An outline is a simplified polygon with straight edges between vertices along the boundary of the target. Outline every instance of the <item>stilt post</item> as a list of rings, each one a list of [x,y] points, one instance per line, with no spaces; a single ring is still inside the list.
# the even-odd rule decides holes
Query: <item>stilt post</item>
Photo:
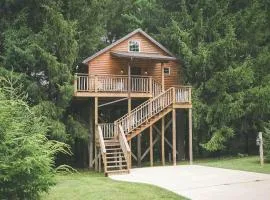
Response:
[[[190,107],[189,112],[189,156],[190,164],[193,164],[193,155],[192,144],[193,146],[192,141],[192,110]]]
[[[164,116],[161,120],[161,154],[162,160],[161,158],[162,162],[163,167],[165,164],[165,121]]]
[[[174,108],[172,111],[172,141],[173,151],[172,150],[173,157],[172,155],[173,159],[173,164],[175,167],[176,163],[176,111]]]
[[[150,142],[150,166],[153,166],[153,127],[151,126],[150,125],[149,134],[150,138],[149,136]]]

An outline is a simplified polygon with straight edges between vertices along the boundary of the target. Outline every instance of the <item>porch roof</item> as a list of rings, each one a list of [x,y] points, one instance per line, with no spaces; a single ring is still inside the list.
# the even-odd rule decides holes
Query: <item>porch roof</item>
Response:
[[[133,52],[125,52],[115,51],[110,53],[115,57],[124,58],[133,58],[149,60],[164,61],[177,61],[178,59],[174,57],[169,56],[165,56],[157,53],[151,53]]]

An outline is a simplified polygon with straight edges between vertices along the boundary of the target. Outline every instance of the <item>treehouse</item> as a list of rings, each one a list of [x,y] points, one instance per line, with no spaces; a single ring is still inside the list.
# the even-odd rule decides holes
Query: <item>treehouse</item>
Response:
[[[154,155],[154,148],[160,141],[159,150],[160,158],[155,160],[160,160],[164,166],[166,158],[176,166],[177,155],[184,151],[184,138],[178,125],[184,121],[184,116],[188,117],[187,129],[188,131],[188,145],[190,162],[192,162],[192,116],[191,87],[182,85],[181,61],[172,54],[172,53],[142,30],[137,29],[102,50],[87,58],[82,62],[85,64],[84,73],[79,73],[75,74],[74,88],[74,98],[79,101],[85,100],[90,106],[89,113],[90,124],[89,145],[89,167],[95,167],[96,171],[103,168],[106,175],[116,173],[128,173],[135,161],[139,167],[142,160],[148,157],[151,165],[153,167]],[[179,122],[176,114],[179,110],[186,110],[186,115],[182,115]],[[142,155],[142,147],[146,149]],[[171,153],[165,155],[165,151]]]

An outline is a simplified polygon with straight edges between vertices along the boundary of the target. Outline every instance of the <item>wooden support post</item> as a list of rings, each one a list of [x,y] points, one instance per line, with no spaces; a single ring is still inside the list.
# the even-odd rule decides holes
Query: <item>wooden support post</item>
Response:
[[[141,167],[141,134],[138,134],[137,139],[137,163],[138,167]]]
[[[92,107],[93,109],[93,103],[90,102],[90,106],[89,121],[89,142],[88,146],[89,160],[89,169],[93,168],[93,158],[94,142],[94,128],[93,123],[94,125],[93,115],[94,113]]]
[[[176,112],[174,108],[172,111],[172,143],[173,149],[172,153],[173,155],[173,164],[175,167],[176,163]]]
[[[193,164],[193,157],[192,142],[192,110],[190,107],[189,112],[189,156],[190,164]]]
[[[101,172],[101,151],[99,150],[98,160],[98,164],[99,172]]]
[[[258,135],[260,143],[259,149],[260,157],[260,163],[262,167],[264,164],[264,159],[263,146],[263,142],[262,131],[261,133],[260,131]]]
[[[129,62],[128,67],[128,114],[132,113],[131,112],[132,107],[131,100],[131,66]],[[132,156],[130,156],[130,160],[128,161],[130,165],[130,169],[132,166]],[[132,154],[132,148],[131,150],[132,145],[132,141],[130,139],[129,144],[129,146]],[[131,61],[132,63],[132,60]]]
[[[95,132],[94,130],[95,136],[95,169],[97,172],[98,168],[97,153],[97,147],[96,140],[96,136],[98,129],[97,130],[98,122],[98,97],[95,97],[94,107],[95,119]]]
[[[149,145],[150,151],[150,166],[153,166],[153,128],[154,127],[150,126],[149,132],[150,138],[149,136],[150,142],[150,147]]]
[[[94,157],[95,161],[94,163],[95,165],[95,171],[98,171],[98,150],[96,144],[95,145],[95,159]]]
[[[161,76],[162,80],[161,79],[162,86],[162,90],[164,93],[165,89],[165,85],[164,72],[164,63],[161,63],[161,72],[162,78]]]
[[[164,140],[165,136],[165,121],[164,116],[161,120],[161,154],[162,160],[161,158],[163,167],[165,164],[165,143],[164,145],[165,138]]]

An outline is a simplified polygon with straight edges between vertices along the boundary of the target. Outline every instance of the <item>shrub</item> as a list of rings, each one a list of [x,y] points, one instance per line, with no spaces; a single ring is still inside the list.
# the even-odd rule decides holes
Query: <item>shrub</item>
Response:
[[[263,134],[264,142],[264,151],[265,157],[267,161],[270,161],[270,122],[269,124],[265,126],[265,130]]]
[[[41,192],[46,192],[54,183],[53,177],[55,173],[54,158],[56,153],[61,152],[66,152],[66,145],[55,141],[51,141],[46,138],[46,134],[48,127],[43,123],[44,119],[38,117],[32,112],[30,107],[22,100],[7,97],[0,87],[0,199],[29,199],[27,200],[38,199]]]

